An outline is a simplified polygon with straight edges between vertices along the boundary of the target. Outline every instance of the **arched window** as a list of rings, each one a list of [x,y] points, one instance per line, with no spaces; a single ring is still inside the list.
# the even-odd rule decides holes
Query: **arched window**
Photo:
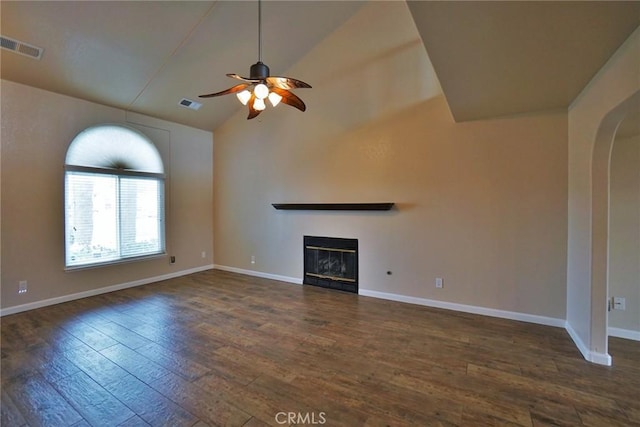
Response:
[[[77,135],[71,143],[66,154],[65,168],[65,264],[68,269],[112,263],[163,254],[165,250],[164,227],[164,169],[162,160],[154,143],[139,131],[121,125],[107,124],[88,128]]]

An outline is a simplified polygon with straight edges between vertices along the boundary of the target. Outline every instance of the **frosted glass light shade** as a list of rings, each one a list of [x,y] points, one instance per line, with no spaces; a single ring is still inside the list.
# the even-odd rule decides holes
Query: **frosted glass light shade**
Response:
[[[255,87],[254,92],[255,96],[259,99],[263,99],[267,97],[269,93],[268,87],[264,84],[260,83]]]
[[[264,100],[256,97],[255,102],[254,100],[253,108],[257,111],[261,111],[265,109],[266,107]]]
[[[239,101],[245,106],[251,97],[250,91],[246,90],[246,89],[242,91],[237,93],[236,95]]]
[[[274,107],[278,105],[282,99],[282,96],[274,92],[270,92],[272,93],[269,93],[268,98],[271,103]]]

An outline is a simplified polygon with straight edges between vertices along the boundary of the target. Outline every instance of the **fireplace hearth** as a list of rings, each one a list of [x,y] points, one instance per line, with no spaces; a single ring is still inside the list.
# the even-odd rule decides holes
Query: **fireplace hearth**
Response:
[[[311,285],[357,293],[358,289],[358,239],[352,239],[311,236],[304,236],[304,273],[303,284]]]

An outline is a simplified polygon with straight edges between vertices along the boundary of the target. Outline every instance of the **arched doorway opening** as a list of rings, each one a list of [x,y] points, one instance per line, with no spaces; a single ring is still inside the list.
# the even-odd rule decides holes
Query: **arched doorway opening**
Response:
[[[603,349],[602,353],[608,354],[608,306],[609,236],[610,218],[609,213],[611,155],[617,129],[624,118],[640,106],[640,89],[631,96],[619,104],[605,115],[599,126],[593,150],[591,170],[592,194],[591,239],[592,243],[591,248],[591,348],[599,348]]]
[[[608,352],[611,356],[614,364],[636,363],[640,354],[640,104],[637,104],[625,117],[617,129],[613,144],[609,169],[609,203],[608,294],[609,311],[607,332],[608,336]]]

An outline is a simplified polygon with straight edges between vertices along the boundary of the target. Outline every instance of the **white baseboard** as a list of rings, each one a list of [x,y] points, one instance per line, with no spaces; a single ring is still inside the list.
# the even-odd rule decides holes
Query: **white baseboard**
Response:
[[[590,360],[590,352],[586,344],[582,340],[578,334],[568,322],[565,322],[565,328],[568,333],[576,346],[586,360]]]
[[[612,359],[610,355],[605,353],[600,353],[591,351],[587,360],[593,363],[602,365],[607,366],[611,366],[612,364]]]
[[[640,331],[631,330],[619,328],[612,327],[608,327],[608,335],[610,336],[627,339],[631,340],[640,341]]]
[[[565,327],[565,320],[543,316],[495,309],[482,307],[435,300],[408,296],[364,289],[359,289],[359,295],[367,296],[384,299],[408,303],[457,311],[488,316],[539,324],[548,326],[561,327]]]
[[[579,350],[583,356],[585,360],[594,363],[607,366],[612,366],[612,359],[610,355],[605,353],[594,352],[590,350],[570,324],[567,321],[565,324],[565,328]]]
[[[213,268],[219,270],[263,278],[285,282],[301,285],[303,279],[286,276],[277,275],[253,270],[249,270],[221,265],[214,264]]]
[[[52,305],[97,295],[156,282],[170,279],[195,273],[212,269],[214,265],[207,265],[190,269],[167,274],[109,286],[53,298],[0,309],[0,317]]]

